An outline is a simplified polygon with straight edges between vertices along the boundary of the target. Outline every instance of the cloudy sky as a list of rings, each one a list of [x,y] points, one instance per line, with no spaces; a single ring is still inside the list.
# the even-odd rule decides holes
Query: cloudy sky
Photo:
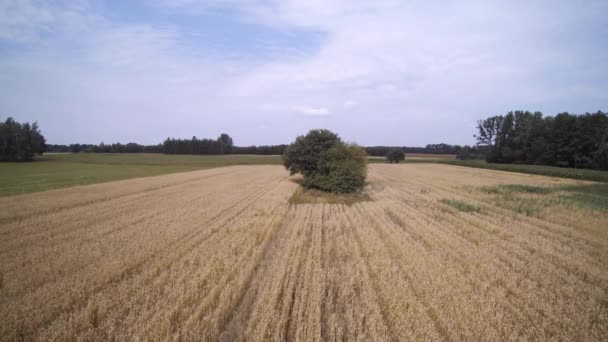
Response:
[[[420,145],[443,142],[458,144],[472,144],[476,119],[519,109],[540,110],[546,114],[608,110],[608,1],[482,1],[234,0],[62,1],[0,0],[0,120],[10,115],[19,121],[38,121],[49,143],[138,142],[148,144],[161,142],[167,137],[217,137],[222,131],[231,134],[238,145],[287,143],[311,128],[329,128],[339,133],[344,139],[366,145]]]

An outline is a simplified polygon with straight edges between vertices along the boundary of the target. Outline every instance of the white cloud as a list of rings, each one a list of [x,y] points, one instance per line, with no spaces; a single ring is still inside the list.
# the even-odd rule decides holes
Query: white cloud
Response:
[[[350,100],[347,100],[343,102],[343,108],[348,109],[355,107],[358,104],[354,101]]]
[[[315,117],[328,116],[330,113],[328,109],[324,107],[319,107],[317,108],[313,107],[299,106],[295,106],[291,108],[294,112],[307,116]]]

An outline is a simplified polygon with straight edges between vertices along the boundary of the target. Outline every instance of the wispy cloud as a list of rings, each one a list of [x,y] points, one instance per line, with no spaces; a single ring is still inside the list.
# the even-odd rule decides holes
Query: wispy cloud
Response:
[[[294,112],[307,116],[315,117],[326,116],[330,115],[330,113],[328,109],[323,107],[317,107],[319,108],[311,107],[299,106],[295,106],[291,108]]]
[[[58,19],[57,14],[52,7],[42,5],[41,3],[36,3],[28,1],[10,0],[0,1],[0,39],[16,42],[25,42],[37,38],[42,33],[51,31],[56,24]]]

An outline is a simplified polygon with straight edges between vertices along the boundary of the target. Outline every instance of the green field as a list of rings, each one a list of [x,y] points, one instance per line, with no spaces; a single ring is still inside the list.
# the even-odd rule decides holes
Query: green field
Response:
[[[458,160],[452,155],[416,154],[406,154],[406,159],[401,163],[437,163],[460,166],[521,173],[530,174],[541,175],[553,177],[574,179],[601,182],[608,182],[608,171],[568,168],[540,165],[510,164],[489,163],[484,160]],[[382,163],[386,162],[384,157],[368,157],[369,163]]]
[[[25,163],[0,163],[0,196],[7,196],[73,186],[119,180],[124,179],[159,175],[233,165],[260,164],[281,164],[281,156],[241,155],[226,155],[218,156],[143,154],[98,154],[80,153],[78,154],[51,154],[38,157],[35,162]]]
[[[515,164],[506,164],[488,163],[484,160],[455,160],[439,159],[426,161],[416,160],[407,161],[407,156],[406,158],[406,162],[433,162],[460,166],[495,170],[522,173],[549,176],[554,177],[603,182],[608,182],[608,171],[556,167],[552,166]]]

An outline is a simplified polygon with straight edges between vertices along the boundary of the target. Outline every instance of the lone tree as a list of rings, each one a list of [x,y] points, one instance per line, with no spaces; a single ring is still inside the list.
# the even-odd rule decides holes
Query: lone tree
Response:
[[[404,160],[405,158],[405,154],[403,150],[401,149],[396,148],[389,150],[386,155],[386,160],[390,163],[399,163],[399,162]]]
[[[298,136],[294,142],[286,148],[283,157],[283,163],[286,169],[292,174],[300,173],[304,177],[303,186],[331,192],[344,193],[355,192],[363,188],[367,172],[367,156],[365,150],[358,145],[344,143],[337,134],[325,129],[316,129],[303,136]]]

